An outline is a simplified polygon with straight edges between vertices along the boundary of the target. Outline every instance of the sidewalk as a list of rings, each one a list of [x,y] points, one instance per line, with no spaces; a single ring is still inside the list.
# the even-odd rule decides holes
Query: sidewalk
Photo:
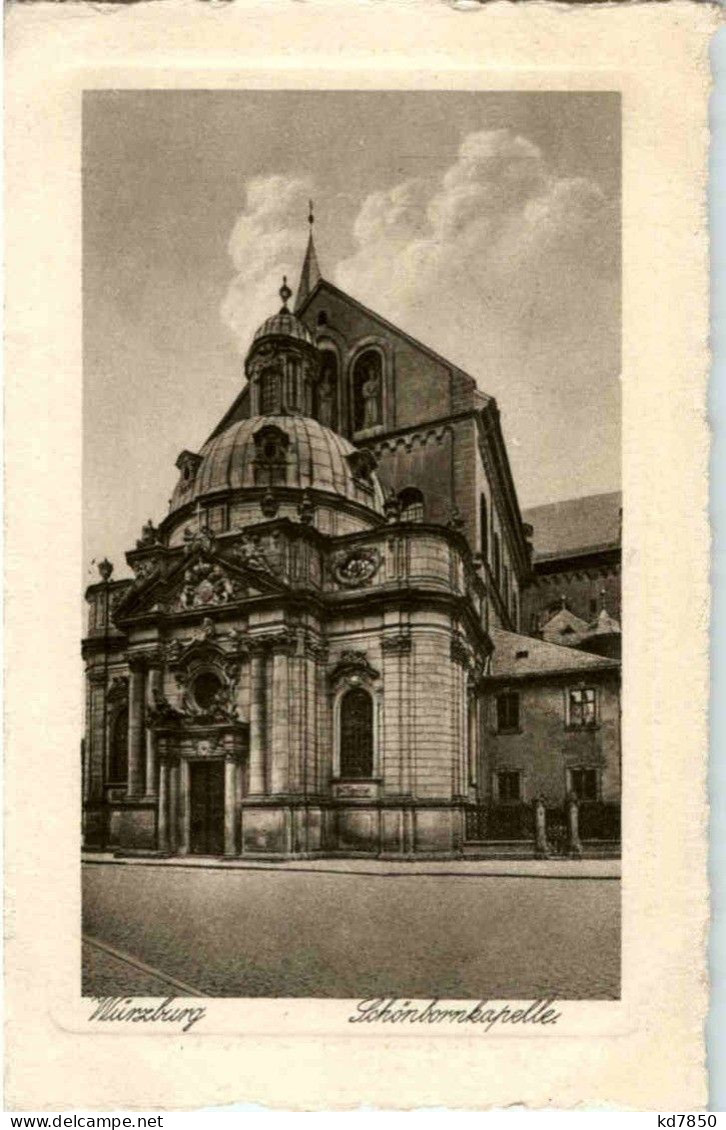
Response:
[[[383,877],[446,876],[459,878],[504,876],[508,877],[562,879],[620,879],[622,862],[618,859],[588,859],[578,860],[560,859],[540,860],[528,859],[496,860],[430,860],[424,861],[332,858],[295,860],[257,860],[238,858],[198,857],[190,856],[166,858],[116,857],[111,853],[82,853],[83,864],[141,867],[228,870],[245,870],[362,875]]]

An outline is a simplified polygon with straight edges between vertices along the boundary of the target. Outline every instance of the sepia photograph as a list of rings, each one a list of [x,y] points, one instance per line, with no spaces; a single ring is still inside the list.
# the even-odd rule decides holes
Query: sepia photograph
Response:
[[[606,1001],[621,999],[621,723],[621,97],[610,90],[85,90],[82,103],[83,315],[83,620],[84,733],[79,735],[82,789],[82,995],[87,998],[176,997]]]

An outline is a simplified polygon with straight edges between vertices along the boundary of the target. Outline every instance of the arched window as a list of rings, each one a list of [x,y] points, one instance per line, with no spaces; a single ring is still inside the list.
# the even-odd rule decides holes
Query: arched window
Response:
[[[259,382],[259,402],[261,415],[274,414],[277,408],[278,376],[276,372],[271,369],[261,374]]]
[[[336,354],[329,349],[323,351],[319,378],[313,389],[313,417],[319,420],[321,424],[334,430],[338,431],[338,398],[339,394],[338,363]]]
[[[362,688],[357,687],[347,690],[341,699],[340,716],[340,775],[344,778],[370,778],[373,774],[373,702],[370,694]]]
[[[486,561],[488,554],[488,522],[486,498],[483,493],[480,497],[480,552],[483,560]]]
[[[278,484],[285,483],[287,466],[286,448],[289,444],[289,436],[280,429],[273,425],[266,425],[253,435],[255,446],[255,457],[253,466],[255,483],[272,486]]]
[[[518,632],[519,630],[519,609],[518,596],[516,591],[513,591],[512,596],[512,617],[514,630]]]
[[[401,491],[398,496],[401,508],[400,517],[402,522],[422,522],[424,518],[424,498],[422,492],[416,488],[410,487]]]
[[[500,541],[499,534],[495,531],[493,538],[493,554],[494,558],[493,562],[495,582],[498,588],[501,582],[501,562]]]
[[[381,355],[375,350],[366,350],[357,358],[353,370],[353,431],[368,430],[383,423],[382,412],[383,376]]]
[[[114,718],[111,726],[109,760],[109,780],[113,783],[125,783],[128,775],[128,734],[129,716],[128,707],[124,707],[118,711]]]

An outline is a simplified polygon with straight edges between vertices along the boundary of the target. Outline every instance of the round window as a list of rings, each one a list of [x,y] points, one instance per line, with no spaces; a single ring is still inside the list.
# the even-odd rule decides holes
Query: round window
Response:
[[[193,693],[196,704],[202,710],[208,710],[213,704],[216,697],[222,688],[222,684],[220,678],[212,672],[203,672],[198,675],[193,684]]]

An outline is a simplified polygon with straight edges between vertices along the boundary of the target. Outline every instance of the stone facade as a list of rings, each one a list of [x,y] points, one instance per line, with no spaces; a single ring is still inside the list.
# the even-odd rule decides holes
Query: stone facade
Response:
[[[88,589],[89,620],[83,645],[87,682],[83,777],[84,845],[120,851],[280,858],[324,854],[458,857],[491,810],[502,807],[491,782],[504,766],[527,764],[522,804],[543,793],[564,804],[570,761],[601,768],[599,802],[615,800],[617,664],[587,656],[599,687],[599,734],[562,734],[553,718],[568,678],[563,660],[531,675],[522,698],[530,722],[518,741],[491,730],[498,688],[514,677],[497,660],[496,640],[519,640],[523,595],[531,578],[531,546],[519,510],[495,402],[481,394],[469,376],[320,279],[291,314],[286,306],[259,328],[246,359],[247,384],[199,453],[182,451],[170,513],[156,526],[147,522],[127,559],[134,578],[115,582],[105,562],[101,581]]]

